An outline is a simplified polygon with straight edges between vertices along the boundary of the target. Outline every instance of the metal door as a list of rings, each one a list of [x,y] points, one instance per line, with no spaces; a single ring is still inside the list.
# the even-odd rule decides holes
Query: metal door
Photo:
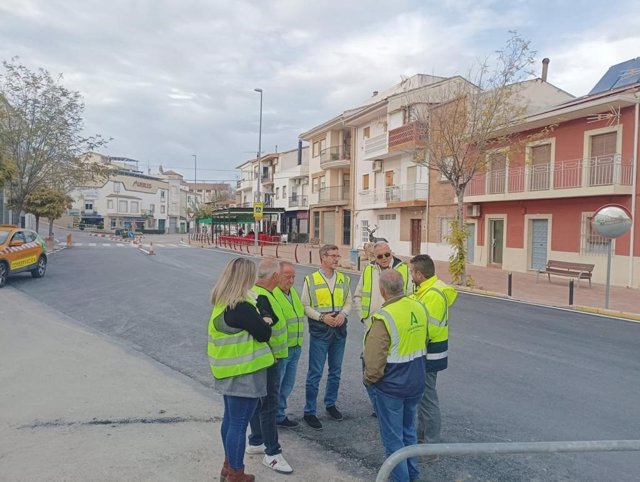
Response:
[[[503,259],[504,226],[504,220],[500,219],[491,219],[489,227],[490,234],[489,238],[490,244],[489,248],[490,252],[490,263],[502,265]]]
[[[467,262],[472,263],[474,262],[475,252],[475,223],[467,223],[466,226],[468,235],[467,238]]]
[[[545,268],[547,262],[548,236],[548,219],[536,219],[531,221],[531,251],[530,268],[536,270]]]

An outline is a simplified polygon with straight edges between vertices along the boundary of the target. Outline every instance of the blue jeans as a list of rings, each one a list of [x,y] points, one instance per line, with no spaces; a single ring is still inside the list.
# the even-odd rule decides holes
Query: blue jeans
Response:
[[[339,338],[333,337],[326,339],[321,339],[314,336],[310,336],[309,351],[309,365],[306,383],[306,403],[304,409],[304,415],[316,414],[317,402],[317,397],[319,389],[319,384],[324,368],[325,361],[328,361],[328,374],[324,399],[325,407],[335,406],[337,399],[341,373],[341,369],[346,342],[346,337]]]
[[[243,461],[245,449],[245,440],[247,427],[258,403],[258,398],[249,398],[224,395],[224,414],[221,429],[221,433],[224,450],[226,456],[229,460],[229,464],[232,469],[237,470],[244,467]]]
[[[375,385],[370,385],[368,390],[375,405],[381,438],[387,457],[404,447],[416,444],[417,440],[416,431],[416,414],[420,396],[412,398],[401,399],[388,396],[383,392],[376,389]],[[419,478],[418,460],[414,457],[406,460],[397,465],[392,472],[392,480],[396,482],[408,482]]]
[[[278,361],[274,364],[266,369],[267,381],[267,395],[260,398],[254,414],[250,421],[251,431],[249,438],[249,445],[256,446],[265,443],[265,453],[268,455],[275,455],[281,453],[281,447],[278,440],[278,435],[276,423],[276,414],[278,406],[278,395],[279,387],[278,366],[282,361]]]
[[[291,393],[295,383],[297,368],[301,352],[301,347],[299,346],[288,348],[288,357],[279,361],[278,365],[278,373],[280,386],[279,389],[279,400],[276,418],[276,422],[282,422],[286,417],[287,400]]]
[[[418,409],[417,432],[419,443],[440,443],[441,421],[441,415],[439,407],[439,401],[436,386],[437,376],[438,372],[426,372],[426,387]]]

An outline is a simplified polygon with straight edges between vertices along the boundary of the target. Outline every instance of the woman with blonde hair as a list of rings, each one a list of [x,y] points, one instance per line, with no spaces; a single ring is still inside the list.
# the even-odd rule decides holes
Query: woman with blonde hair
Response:
[[[267,343],[271,335],[271,328],[261,317],[256,304],[256,295],[250,290],[255,283],[257,268],[253,261],[243,258],[235,258],[227,264],[212,290],[211,301],[214,306],[209,323],[208,354],[216,391],[222,394],[224,399],[224,415],[221,429],[221,433],[225,454],[225,459],[221,474],[221,482],[254,482],[255,476],[244,473],[244,457],[247,427],[260,398],[267,394],[266,368],[274,364],[274,357]]]

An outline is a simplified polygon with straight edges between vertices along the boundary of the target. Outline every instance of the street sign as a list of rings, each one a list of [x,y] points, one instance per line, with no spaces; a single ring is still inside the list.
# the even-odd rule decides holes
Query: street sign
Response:
[[[263,216],[263,203],[261,202],[255,202],[253,205],[253,212],[255,220],[261,220]]]

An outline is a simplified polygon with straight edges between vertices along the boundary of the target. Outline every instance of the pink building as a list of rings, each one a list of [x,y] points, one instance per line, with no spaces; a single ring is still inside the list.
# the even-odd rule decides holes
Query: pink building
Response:
[[[607,241],[596,233],[590,222],[595,210],[606,204],[620,204],[630,211],[634,219],[631,230],[613,242],[612,284],[640,288],[640,229],[636,221],[639,205],[638,145],[640,97],[640,57],[611,67],[590,94],[528,116],[519,128],[520,134],[510,146],[491,152],[489,168],[474,177],[467,187],[465,197],[467,220],[470,228],[469,259],[472,264],[500,267],[505,270],[525,272],[544,267],[549,259],[595,264],[593,281],[602,283],[606,280]]]

